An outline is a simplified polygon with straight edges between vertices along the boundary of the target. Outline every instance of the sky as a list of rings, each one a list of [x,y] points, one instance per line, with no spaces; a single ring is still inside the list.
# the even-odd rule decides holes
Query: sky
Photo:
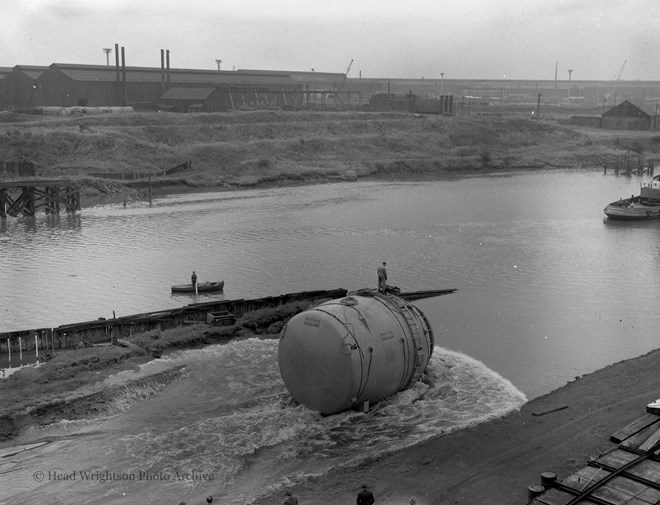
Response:
[[[114,65],[114,46],[124,47],[126,65],[160,67],[160,49],[169,49],[171,68],[217,69],[219,59],[221,70],[255,69],[299,71],[347,72],[350,78],[482,79],[542,80],[567,79],[580,80],[660,80],[660,0],[239,0],[0,0],[0,66],[43,65],[54,63],[107,64],[105,48],[111,48],[110,65]]]

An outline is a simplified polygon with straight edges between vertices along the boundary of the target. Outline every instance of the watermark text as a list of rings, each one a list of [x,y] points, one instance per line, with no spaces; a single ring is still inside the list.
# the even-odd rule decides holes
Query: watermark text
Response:
[[[81,481],[104,483],[106,482],[123,481],[140,481],[163,482],[190,481],[213,481],[215,477],[212,472],[204,472],[196,470],[186,471],[171,471],[165,472],[141,471],[129,471],[119,472],[107,470],[93,470],[95,471],[81,470],[63,471],[57,470],[35,471],[32,478],[37,482]]]

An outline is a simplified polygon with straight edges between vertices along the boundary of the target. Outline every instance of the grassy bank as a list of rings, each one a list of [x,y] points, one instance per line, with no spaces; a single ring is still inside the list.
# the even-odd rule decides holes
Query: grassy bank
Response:
[[[186,172],[152,179],[154,187],[239,188],[267,184],[287,184],[328,180],[353,172],[359,177],[400,177],[414,175],[434,177],[457,176],[495,170],[533,169],[602,166],[624,153],[634,152],[645,157],[655,157],[660,151],[660,136],[652,132],[618,132],[562,126],[555,121],[536,121],[513,116],[422,116],[404,113],[255,111],[220,114],[169,114],[147,113],[113,114],[84,117],[16,117],[0,124],[0,159],[33,161],[41,177],[73,177],[86,181],[91,189],[99,186],[92,172],[123,173],[132,172],[155,173],[191,160],[192,168]],[[125,185],[114,183],[119,192]]]

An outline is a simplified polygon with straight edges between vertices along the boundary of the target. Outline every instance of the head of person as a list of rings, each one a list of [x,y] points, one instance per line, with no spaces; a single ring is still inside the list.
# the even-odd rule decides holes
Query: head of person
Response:
[[[386,266],[386,262],[384,260],[383,262],[383,266]]]
[[[285,492],[285,495],[288,496],[292,496],[292,492],[291,491],[287,489]]]
[[[207,504],[208,503],[212,503],[213,502],[213,498],[212,496],[208,496],[206,499]]]
[[[367,489],[368,487],[368,485],[366,484],[362,484],[362,489]]]

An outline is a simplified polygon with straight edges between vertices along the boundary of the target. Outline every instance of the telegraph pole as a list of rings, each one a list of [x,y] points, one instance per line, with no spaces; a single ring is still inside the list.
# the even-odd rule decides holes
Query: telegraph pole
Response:
[[[104,53],[105,51],[106,57],[106,61],[108,67],[109,65],[109,54],[111,53],[112,49],[110,48],[103,48]]]
[[[217,64],[218,70],[219,72],[221,69],[221,65],[222,61],[221,59],[217,59],[215,60]]]

